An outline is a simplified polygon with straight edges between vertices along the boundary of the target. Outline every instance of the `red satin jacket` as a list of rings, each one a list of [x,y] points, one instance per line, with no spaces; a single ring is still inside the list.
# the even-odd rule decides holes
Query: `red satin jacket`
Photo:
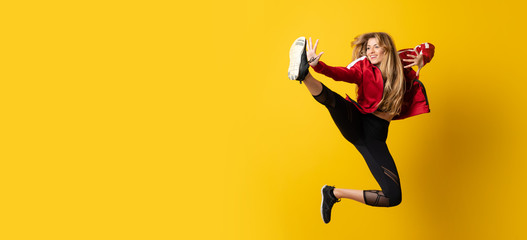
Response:
[[[365,56],[355,60],[346,67],[332,67],[327,65],[321,61],[313,68],[315,72],[323,74],[337,81],[342,81],[357,84],[358,88],[357,95],[357,103],[346,95],[347,100],[354,103],[363,114],[372,113],[377,110],[377,106],[383,97],[384,83],[380,69],[375,66]],[[394,117],[393,120],[398,120],[421,114],[430,112],[429,104],[424,85],[419,81],[415,71],[410,68],[405,68],[404,72],[406,84],[406,89],[400,114]],[[401,60],[405,59],[411,59],[409,55],[416,56],[418,52],[423,55],[424,64],[429,63],[433,57],[435,50],[434,44],[426,43],[417,46],[413,49],[405,49],[397,51],[404,67],[410,63]]]

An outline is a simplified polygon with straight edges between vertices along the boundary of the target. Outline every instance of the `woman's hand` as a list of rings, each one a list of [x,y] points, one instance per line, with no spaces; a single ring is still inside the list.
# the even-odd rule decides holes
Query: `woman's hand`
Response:
[[[410,62],[412,63],[404,67],[405,68],[409,68],[413,66],[417,66],[418,68],[417,73],[416,71],[416,76],[419,76],[420,69],[424,66],[424,62],[423,55],[416,52],[418,54],[415,56],[411,55],[407,55],[412,58],[414,59],[404,59],[402,60],[406,62]],[[309,57],[308,58],[309,60]]]
[[[321,56],[324,52],[319,53],[317,56],[316,51],[318,43],[319,40],[317,38],[317,40],[314,47],[313,47],[311,38],[310,36],[309,41],[307,47],[307,52],[306,52],[309,65],[313,67],[315,67],[318,63],[319,60]]]

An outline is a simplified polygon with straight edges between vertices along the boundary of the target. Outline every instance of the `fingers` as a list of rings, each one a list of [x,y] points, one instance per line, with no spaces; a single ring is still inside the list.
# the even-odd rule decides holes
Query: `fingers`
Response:
[[[412,59],[403,59],[403,61],[408,62],[413,62],[416,60]]]
[[[307,46],[308,50],[314,50],[316,51],[318,45],[319,39],[316,40],[314,48],[313,45],[312,39],[313,38],[309,37]]]
[[[414,66],[418,65],[415,63],[411,63],[413,64],[410,64],[406,66],[403,67],[405,68],[409,68],[413,66]]]

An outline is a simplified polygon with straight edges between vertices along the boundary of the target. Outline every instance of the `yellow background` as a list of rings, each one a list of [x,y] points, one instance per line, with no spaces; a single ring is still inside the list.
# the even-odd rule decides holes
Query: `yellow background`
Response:
[[[307,1],[234,1],[19,1],[2,3],[0,9],[1,30],[0,143],[0,239],[402,239],[524,239],[526,207],[525,107],[525,7],[522,1]],[[326,110],[312,99],[305,87],[287,78],[289,46],[298,36],[320,38],[319,51],[326,51],[322,59],[331,66],[347,65],[351,59],[350,43],[356,35],[370,31],[385,31],[392,35],[398,48],[407,48],[428,41],[436,45],[435,59],[422,70],[421,79],[426,86],[432,113],[392,123],[388,143],[398,166],[403,188],[403,203],[395,208],[374,208],[346,200],[335,206],[331,224],[324,225],[320,216],[320,188],[325,184],[348,188],[376,189],[377,185],[359,154],[339,133]],[[316,74],[319,79],[336,92],[354,94],[354,87]]]

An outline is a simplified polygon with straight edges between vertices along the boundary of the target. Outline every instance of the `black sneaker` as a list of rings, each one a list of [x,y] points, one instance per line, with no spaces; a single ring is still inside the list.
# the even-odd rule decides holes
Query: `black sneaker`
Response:
[[[306,41],[305,37],[300,37],[295,40],[290,49],[290,63],[288,71],[288,75],[289,79],[293,80],[297,80],[301,82],[303,81],[309,72],[309,65],[307,60],[306,47]]]
[[[340,199],[337,199],[333,193],[333,191],[335,187],[324,185],[322,189],[321,188],[322,199],[321,208],[321,212],[324,223],[329,223],[331,219],[331,211],[333,206],[336,202],[340,202]]]

